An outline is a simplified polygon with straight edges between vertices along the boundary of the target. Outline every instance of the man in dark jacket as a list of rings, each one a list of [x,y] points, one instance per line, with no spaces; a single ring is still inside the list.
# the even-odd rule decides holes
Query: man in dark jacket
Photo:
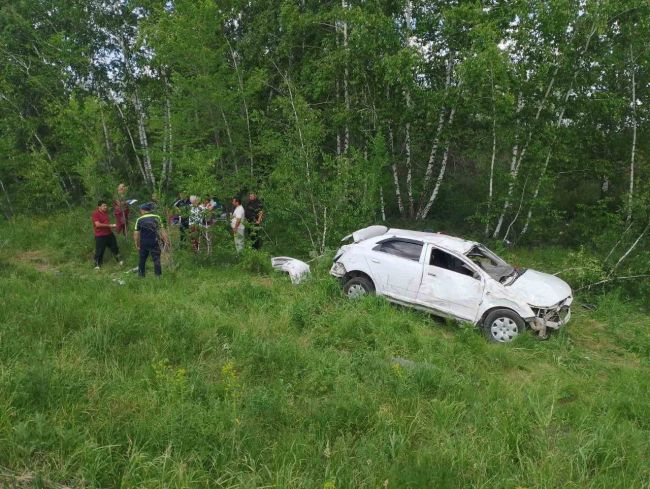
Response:
[[[246,229],[253,249],[259,250],[262,244],[261,237],[261,225],[265,216],[262,202],[260,201],[255,193],[251,192],[248,196],[248,202],[245,209],[245,215],[247,224]]]
[[[168,246],[168,237],[166,232],[163,228],[163,224],[161,218],[156,214],[152,213],[154,206],[152,203],[147,203],[140,206],[140,216],[136,222],[134,235],[135,245],[139,252],[139,259],[138,270],[139,276],[144,277],[147,258],[151,255],[154,266],[154,271],[155,275],[160,277],[162,273],[160,260],[161,252],[161,245]]]

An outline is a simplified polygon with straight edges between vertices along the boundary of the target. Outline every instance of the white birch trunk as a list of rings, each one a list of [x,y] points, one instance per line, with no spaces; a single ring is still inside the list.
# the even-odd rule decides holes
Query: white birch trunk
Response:
[[[148,140],[145,125],[145,114],[136,89],[133,98],[133,102],[137,117],[138,132],[141,149],[143,153],[143,167],[148,180],[146,182],[152,190],[155,188],[155,177],[153,173],[148,144]]]
[[[249,151],[250,171],[252,177],[254,174],[253,149],[249,113],[244,90],[243,79],[236,58],[236,54],[226,36],[226,41],[228,44],[231,56],[234,66],[238,82],[238,85],[241,97],[245,115],[247,131]]]
[[[162,184],[166,187],[168,186],[171,180],[173,161],[173,141],[171,117],[171,103],[168,95],[165,101],[165,124],[164,147],[165,160],[163,166],[163,171]]]
[[[533,206],[537,198],[550,161],[551,154],[557,140],[557,132],[552,143],[549,147],[543,168],[542,168],[536,188],[532,197],[525,224],[519,236],[525,235],[528,230],[532,215]],[[579,71],[575,70],[570,84],[564,95],[562,107],[556,123],[556,130],[559,130],[563,122],[563,118],[567,104]],[[583,57],[588,49],[591,40],[597,28],[594,26],[591,31],[582,50],[580,51],[579,56]]]
[[[107,154],[107,161],[110,168],[112,165],[112,147],[111,145],[107,127],[104,116],[103,110],[100,106],[100,113],[102,125],[104,140],[105,145]]]
[[[145,183],[147,183],[148,179],[141,161],[134,139],[122,110],[118,103],[114,103],[117,109],[123,122],[133,150],[138,164],[139,169]]]
[[[439,145],[441,133],[444,125],[446,108],[445,105],[449,87],[451,83],[452,55],[450,53],[447,65],[445,84],[445,98],[441,107],[437,126],[428,161],[422,186],[422,196],[418,211],[418,218],[421,216],[424,202],[424,196],[429,187],[430,182],[433,174],[433,170]]]
[[[343,21],[342,25],[343,27],[343,41],[345,61],[343,86],[344,92],[344,98],[346,110],[346,114],[344,131],[343,146],[342,150],[344,155],[348,153],[350,141],[350,135],[348,117],[349,119],[350,111],[349,78],[349,68],[348,59],[349,55],[348,28],[347,21]],[[347,1],[342,0],[342,5],[343,9],[347,9]]]
[[[228,140],[230,147],[230,149],[231,155],[234,151],[233,142],[231,134],[230,126],[227,119],[225,114],[222,108],[220,106],[220,112],[222,116],[224,123]],[[235,168],[235,172],[238,173],[239,171],[237,160],[236,158],[233,158],[234,168]]]
[[[637,129],[636,107],[637,103],[636,97],[635,74],[635,69],[632,48],[630,45],[630,67],[631,71],[632,113],[632,126],[633,132],[631,153],[630,162],[630,175],[628,197],[627,221],[631,221],[633,209],[633,202],[635,178],[635,159],[636,151]]]
[[[510,169],[510,181],[508,187],[507,196],[492,237],[497,239],[505,218],[505,215],[510,205],[510,198],[514,189],[514,185],[518,171],[517,163],[519,159],[519,123],[515,135],[515,141],[512,149],[512,153]],[[519,122],[519,115],[524,105],[523,98],[523,94],[519,92],[516,112],[518,124]]]
[[[392,169],[393,178],[396,196],[396,200],[400,214],[403,218],[404,214],[404,207],[401,192],[397,163],[395,158],[394,149],[394,139],[392,126],[389,122],[389,143],[391,151],[391,156],[393,163],[391,167]]]
[[[489,189],[487,209],[486,224],[484,234],[485,238],[489,236],[489,228],[491,209],[492,207],[493,191],[494,171],[496,155],[496,111],[495,104],[494,81],[493,73],[491,68],[490,72],[491,86],[493,119],[492,124],[492,152],[489,177]]]
[[[405,144],[406,160],[405,164],[407,171],[406,181],[409,211],[409,217],[414,218],[414,206],[412,182],[411,150],[410,124],[411,110],[411,104],[410,91],[406,88],[405,93],[407,112],[407,121],[405,127]]]
[[[620,258],[611,270],[608,275],[609,278],[618,267],[630,254],[636,247],[650,227],[650,222],[649,222],[634,242]]]
[[[503,238],[503,241],[506,242],[510,232],[514,224],[517,220],[519,216],[522,209],[525,196],[526,186],[527,186],[528,178],[526,178],[523,187],[520,201],[519,206],[516,213],[514,217],[510,223]]]
[[[6,189],[2,180],[0,178],[0,188],[2,188],[3,193],[5,197],[5,199],[7,203],[7,209],[4,213],[7,220],[11,219],[14,213],[13,211],[13,207],[8,193]]]
[[[427,203],[419,218],[421,220],[425,220],[438,194],[443,180],[445,175],[449,152],[450,142],[448,141],[446,145],[441,164],[441,166],[435,186]],[[448,126],[451,127],[452,126],[456,108],[455,107],[451,109],[450,115],[448,121]]]
[[[380,204],[381,210],[382,222],[385,222],[386,220],[385,204],[383,186],[380,186]]]

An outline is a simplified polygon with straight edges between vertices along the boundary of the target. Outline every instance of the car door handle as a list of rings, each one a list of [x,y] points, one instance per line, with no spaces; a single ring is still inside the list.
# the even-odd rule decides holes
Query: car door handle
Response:
[[[428,272],[428,275],[434,277],[438,276],[436,274],[432,272]]]
[[[380,260],[376,259],[372,259],[370,260],[374,263],[380,263]]]

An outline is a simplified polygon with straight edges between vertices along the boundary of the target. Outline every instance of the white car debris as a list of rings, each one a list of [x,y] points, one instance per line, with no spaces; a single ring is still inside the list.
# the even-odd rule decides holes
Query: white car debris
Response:
[[[572,291],[568,284],[556,276],[528,269],[515,268],[479,243],[439,233],[421,232],[388,228],[384,226],[371,226],[355,232],[343,239],[352,243],[344,245],[337,251],[330,273],[342,280],[345,295],[352,298],[373,293],[384,296],[393,302],[424,310],[437,315],[470,322],[482,328],[488,340],[498,342],[510,342],[528,326],[544,338],[548,329],[555,330],[569,322]]]
[[[276,270],[282,271],[288,273],[293,284],[298,284],[308,277],[310,273],[310,268],[308,264],[299,260],[289,257],[273,257],[271,260],[272,267]]]

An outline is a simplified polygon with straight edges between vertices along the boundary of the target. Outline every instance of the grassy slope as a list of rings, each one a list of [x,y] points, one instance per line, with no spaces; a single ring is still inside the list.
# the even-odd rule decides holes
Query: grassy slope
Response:
[[[370,298],[359,302],[346,301],[321,264],[310,283],[293,287],[283,275],[251,275],[225,255],[211,262],[177,254],[178,269],[158,281],[151,276],[142,281],[110,264],[97,274],[91,268],[92,242],[87,235],[86,214],[54,217],[48,222],[21,222],[0,228],[0,481],[0,486],[179,487],[423,488],[428,487],[539,488],[650,488],[650,318],[615,294],[601,297],[595,313],[576,307],[571,326],[545,343],[526,336],[510,346],[490,345],[472,328],[438,322],[425,315]],[[393,356],[416,361],[415,368],[395,365]],[[555,253],[541,254],[549,270]],[[522,263],[530,263],[534,256],[521,254]]]

